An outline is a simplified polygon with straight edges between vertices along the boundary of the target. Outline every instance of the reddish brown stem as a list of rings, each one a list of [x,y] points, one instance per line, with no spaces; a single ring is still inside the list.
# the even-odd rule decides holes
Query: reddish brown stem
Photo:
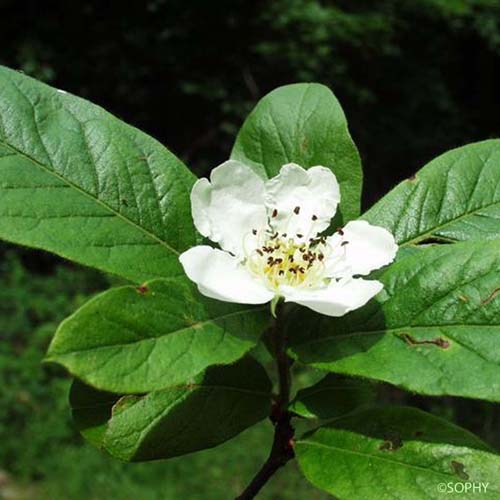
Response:
[[[250,500],[254,498],[274,474],[289,461],[294,458],[293,440],[294,430],[291,424],[291,414],[288,409],[290,394],[290,369],[291,361],[286,354],[286,345],[282,322],[282,306],[278,305],[276,309],[276,318],[273,331],[272,339],[274,346],[274,351],[277,367],[279,383],[279,395],[270,417],[275,427],[273,443],[269,457],[244,491],[236,500]]]
[[[257,494],[275,473],[279,469],[285,465],[290,460],[294,458],[293,441],[294,430],[290,423],[291,416],[289,412],[285,412],[280,420],[276,422],[273,445],[269,457],[247,487],[242,494],[238,496],[236,500],[249,500],[254,499]]]

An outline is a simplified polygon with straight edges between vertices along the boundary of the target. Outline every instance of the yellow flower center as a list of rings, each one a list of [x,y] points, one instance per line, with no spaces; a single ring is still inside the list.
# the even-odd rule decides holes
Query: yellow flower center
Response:
[[[259,277],[272,289],[278,291],[281,285],[304,288],[311,286],[320,286],[324,280],[324,262],[329,250],[324,237],[312,238],[307,242],[299,243],[285,234],[276,234],[268,234],[264,244],[254,250],[247,256],[246,263],[247,267],[254,275]]]

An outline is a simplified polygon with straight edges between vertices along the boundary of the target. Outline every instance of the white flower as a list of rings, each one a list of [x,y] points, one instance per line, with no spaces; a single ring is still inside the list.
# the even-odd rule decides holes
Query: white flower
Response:
[[[397,249],[393,236],[385,229],[371,225],[364,221],[352,221],[333,235],[326,237],[318,235],[328,227],[340,200],[340,191],[335,175],[326,167],[316,166],[306,170],[295,164],[284,165],[277,176],[269,180],[264,180],[245,164],[229,160],[213,170],[210,179],[199,179],[191,192],[192,213],[195,225],[200,233],[219,245],[222,250],[206,246],[197,246],[186,251],[179,258],[188,277],[197,284],[200,292],[206,296],[228,302],[251,304],[266,303],[276,297],[303,305],[327,316],[341,316],[363,305],[384,287],[379,281],[358,278],[389,263],[394,259]]]

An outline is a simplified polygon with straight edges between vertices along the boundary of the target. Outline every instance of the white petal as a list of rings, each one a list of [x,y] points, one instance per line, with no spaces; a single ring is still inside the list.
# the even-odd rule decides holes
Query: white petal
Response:
[[[286,302],[294,302],[309,308],[321,314],[337,317],[342,316],[351,311],[363,306],[373,297],[382,290],[383,286],[379,281],[358,278],[354,279],[342,280],[338,282],[333,281],[326,287],[322,289],[311,290],[307,289],[297,289],[289,287],[284,291]]]
[[[320,166],[316,166],[306,170],[295,164],[286,164],[281,169],[279,175],[266,182],[266,203],[271,222],[274,228],[281,233],[286,233],[291,237],[297,240],[306,239],[314,236],[328,227],[331,219],[335,214],[340,198],[339,186],[335,176],[330,169]],[[278,215],[272,217],[274,209]],[[302,238],[296,236],[302,234]]]
[[[183,253],[179,259],[188,277],[197,284],[200,292],[205,296],[228,302],[248,304],[261,304],[272,300],[274,293],[268,289],[257,279],[252,276],[244,267],[239,264],[238,259],[223,251],[206,246],[196,246]]]
[[[252,232],[253,228],[260,231],[267,225],[267,219],[264,196],[264,181],[246,165],[233,160],[229,160],[213,170],[209,179],[201,179],[196,182],[191,193],[191,202],[193,218],[196,227],[202,235],[219,244],[224,249],[240,257],[244,255],[244,245],[253,248],[257,245],[252,242],[256,239]]]
[[[326,263],[330,276],[339,276],[343,274],[335,274],[335,268],[350,268],[350,275],[367,275],[373,270],[380,268],[390,263],[394,260],[398,247],[391,233],[383,228],[371,225],[365,221],[350,221],[342,230],[343,235],[338,232],[327,239],[327,243],[334,249]]]

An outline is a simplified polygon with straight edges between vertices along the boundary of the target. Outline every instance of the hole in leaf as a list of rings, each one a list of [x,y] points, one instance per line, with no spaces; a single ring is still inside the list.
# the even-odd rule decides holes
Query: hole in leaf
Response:
[[[456,461],[451,461],[451,464],[453,469],[455,473],[460,479],[467,480],[469,479],[469,475],[465,472],[465,467],[463,463]]]

